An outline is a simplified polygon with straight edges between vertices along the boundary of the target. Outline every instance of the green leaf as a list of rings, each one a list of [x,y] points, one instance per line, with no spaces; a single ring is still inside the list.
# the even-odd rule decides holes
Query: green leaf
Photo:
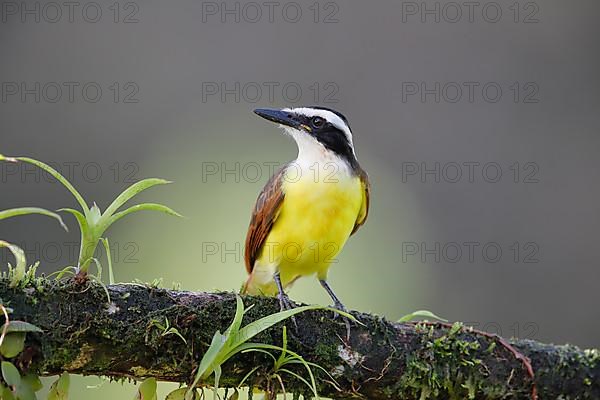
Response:
[[[193,388],[198,383],[199,379],[206,375],[210,375],[212,373],[212,369],[209,370],[209,368],[214,362],[217,358],[226,341],[226,337],[217,330],[213,337],[210,345],[203,357],[197,371],[197,378],[192,386]]]
[[[0,240],[0,248],[5,247],[9,249],[13,254],[16,260],[16,265],[13,274],[11,278],[10,287],[16,287],[24,277],[26,272],[26,260],[25,255],[22,249],[17,246],[4,241]]]
[[[185,388],[186,390],[185,396],[185,400],[196,400],[200,398],[200,396],[197,390],[195,389],[191,389]]]
[[[24,207],[22,208],[16,208],[0,211],[0,220],[23,215],[36,214],[45,215],[56,219],[65,230],[68,231],[67,227],[64,223],[60,215],[42,208],[32,207]]]
[[[92,207],[91,207],[87,216],[87,220],[89,225],[92,226],[96,226],[102,215],[102,214],[99,208],[95,202]]]
[[[69,208],[62,208],[57,211],[62,212],[67,212],[75,216],[76,219],[82,232],[87,232],[88,228],[88,224],[86,218],[82,213],[77,210]]]
[[[105,249],[108,267],[109,277],[109,284],[114,284],[115,282],[113,269],[112,264],[112,258],[109,241],[108,238],[101,238],[101,241]]]
[[[282,372],[285,372],[293,376],[304,383],[304,384],[312,390],[314,395],[316,399],[320,399],[319,398],[315,385],[314,387],[314,381],[313,384],[310,383],[304,378],[298,374],[287,369],[283,368],[279,370]]]
[[[311,383],[302,378],[302,380],[313,392],[316,399],[319,399],[316,386],[316,382],[312,371],[310,365],[316,366],[326,372],[331,377],[328,372],[324,370],[324,368],[318,365],[305,361],[303,357],[294,352],[275,345],[258,343],[246,343],[237,348],[242,352],[263,352],[267,349],[278,350],[283,352],[283,354],[289,353],[292,357],[287,360],[284,364],[292,363],[301,364],[305,367],[310,377]],[[280,371],[287,371],[279,366],[277,366],[277,361],[275,372]]]
[[[40,333],[44,331],[36,326],[27,322],[16,320],[12,320],[14,321],[10,321],[7,330],[8,333],[15,332],[36,332]],[[0,327],[1,332],[4,328],[5,324]]]
[[[70,383],[70,377],[68,373],[64,372],[51,386],[47,399],[50,400],[68,400],[68,394]]]
[[[184,400],[187,390],[186,386],[175,390],[171,392],[166,396],[165,400]]]
[[[81,195],[67,179],[57,171],[53,168],[46,164],[40,161],[26,157],[16,157],[17,160],[32,164],[42,169],[47,172],[60,182],[64,186],[69,190],[83,209],[86,215],[89,210],[87,204]]]
[[[287,359],[283,364],[302,364],[306,369],[310,377],[311,383],[303,379],[303,380],[312,391],[316,399],[319,399],[317,391],[315,378],[310,366],[316,366],[328,374],[332,378],[330,374],[322,367],[316,364],[307,362],[304,358],[297,353],[275,345],[258,343],[245,343],[237,348],[242,352],[262,352],[266,349],[278,350],[285,354],[289,354],[293,357]],[[276,362],[276,368],[275,372],[284,370],[281,365],[277,366],[278,362]]]
[[[159,185],[172,183],[171,182],[163,179],[155,178],[148,178],[133,184],[129,187],[117,197],[105,211],[104,215],[109,217],[113,215],[119,208],[132,198],[141,192],[154,186]]]
[[[237,392],[237,388],[239,388],[243,387],[243,386],[245,382],[254,372],[260,368],[260,366],[256,366],[248,372],[237,385],[237,386],[238,387],[233,389]],[[269,354],[274,360],[275,358],[270,353],[265,351],[265,353]]]
[[[89,225],[86,217],[79,211],[69,208],[65,208],[57,210],[70,213],[76,218],[81,232],[80,251],[78,263],[78,267],[82,268],[86,273],[98,243],[98,240],[93,231],[94,227]],[[91,210],[87,212],[90,214]]]
[[[462,328],[463,326],[461,322],[458,321],[454,323],[450,329],[449,334],[450,336],[454,335],[459,332]]]
[[[240,344],[249,340],[261,332],[282,321],[300,313],[312,310],[324,309],[325,307],[317,305],[311,305],[309,306],[302,306],[272,314],[264,317],[247,325],[236,334],[232,346],[236,347]]]
[[[16,388],[16,395],[19,400],[36,400],[36,396],[33,387],[31,387],[30,382],[26,381],[22,379],[20,383]]]
[[[218,396],[217,391],[218,391],[220,379],[222,372],[220,365],[217,365],[214,369],[214,376],[213,395],[213,400],[217,400]]]
[[[109,218],[106,227],[111,225],[118,220],[127,215],[135,212],[147,210],[150,211],[157,211],[174,216],[181,217],[183,216],[172,209],[166,206],[160,204],[152,203],[142,203],[144,204],[135,205],[123,211],[116,213]]]
[[[5,400],[15,400],[14,394],[13,393],[10,388],[3,386],[1,386],[0,391],[0,399]]]
[[[1,366],[2,376],[7,385],[15,387],[20,384],[21,378],[19,372],[15,366],[10,362],[6,361],[2,361]]]
[[[233,342],[235,335],[231,334],[239,331],[245,311],[244,310],[244,305],[242,300],[240,296],[236,294],[236,312],[233,320],[229,327],[225,333],[228,339],[228,344]]]
[[[31,387],[34,392],[36,392],[42,389],[43,387],[42,383],[38,375],[31,373],[30,373],[23,377],[22,376],[22,381],[24,381]]]
[[[15,333],[9,333],[5,336],[3,341],[0,345],[0,353],[3,357],[7,358],[11,358],[15,357],[23,351],[26,336],[26,332],[17,332]]]
[[[419,310],[412,313],[406,315],[400,318],[397,322],[402,323],[410,321],[414,319],[421,318],[430,318],[436,320],[443,321],[441,322],[445,322],[449,321],[443,318],[442,318],[427,310]]]
[[[15,163],[19,161],[16,158],[4,156],[5,155],[0,154],[0,161],[4,161],[11,162]]]
[[[238,348],[239,352],[243,353],[250,352],[257,352],[262,353],[272,358],[274,363],[278,362],[274,355],[270,352],[259,347],[253,346],[257,344],[255,343],[245,343],[247,344],[243,344]],[[239,383],[237,387],[240,387]]]
[[[215,374],[215,388],[217,388],[222,364],[241,351],[253,348],[262,348],[261,344],[244,344],[249,340],[261,332],[280,322],[297,314],[310,310],[324,309],[326,307],[320,306],[304,306],[279,312],[262,318],[247,325],[240,329],[241,324],[244,313],[244,305],[240,297],[236,296],[237,307],[233,321],[223,335],[218,330],[213,337],[211,344],[202,358],[196,372],[194,380],[192,384],[188,389],[186,395],[186,400],[189,398],[191,392],[196,386],[201,379],[206,378],[213,373]]]
[[[139,385],[138,391],[134,400],[157,400],[157,383],[155,378],[147,378]]]

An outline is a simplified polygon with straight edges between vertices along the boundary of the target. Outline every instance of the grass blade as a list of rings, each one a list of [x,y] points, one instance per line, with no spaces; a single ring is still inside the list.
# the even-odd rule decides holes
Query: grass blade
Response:
[[[247,325],[238,331],[231,346],[236,347],[252,338],[261,332],[282,321],[302,312],[313,310],[324,309],[325,307],[317,305],[311,305],[309,306],[302,306],[289,310],[281,311],[277,313],[266,316]]]
[[[26,261],[25,254],[23,250],[17,246],[4,241],[0,240],[0,248],[5,247],[9,249],[13,254],[16,260],[15,267],[11,278],[10,287],[16,287],[19,283],[24,277],[26,272]]]
[[[33,332],[42,333],[43,331],[42,329],[32,324],[22,321],[16,320],[18,321],[10,321],[7,327],[5,323],[1,328],[0,326],[0,330],[3,330],[6,326],[6,333],[17,332]]]
[[[115,282],[113,270],[112,265],[112,259],[109,242],[108,238],[102,238],[101,241],[105,249],[107,259],[109,275],[109,284],[114,284]]]
[[[238,383],[237,388],[241,388],[246,380],[257,370],[259,369],[259,366],[256,366],[245,375],[242,380]]]
[[[76,219],[79,225],[80,229],[83,235],[83,231],[87,232],[88,228],[87,220],[83,214],[77,210],[69,208],[64,208],[57,210],[60,212],[67,212],[73,215]]]
[[[248,348],[245,348],[238,352],[244,353],[253,352],[263,353],[269,356],[273,359],[274,362],[277,362],[277,360],[274,355],[270,352],[266,350],[258,348],[252,347]]]
[[[81,195],[67,179],[57,171],[53,168],[46,164],[40,161],[26,157],[16,157],[17,160],[32,164],[42,169],[51,175],[70,191],[82,208],[85,214],[89,213],[89,209],[87,204]]]
[[[106,228],[111,225],[118,220],[127,215],[135,212],[147,210],[152,211],[157,211],[174,216],[181,217],[183,216],[172,209],[166,206],[160,204],[152,203],[144,203],[142,204],[135,205],[123,211],[111,215],[106,224]],[[110,215],[109,213],[105,215]]]
[[[48,210],[42,208],[34,207],[23,207],[21,208],[16,208],[0,211],[0,220],[22,215],[37,214],[44,215],[48,216],[57,220],[64,229],[68,232],[68,229],[61,217],[57,214]]]
[[[282,347],[275,345],[260,343],[251,342],[249,343],[245,343],[239,346],[235,349],[235,353],[242,352],[247,352],[258,351],[259,349],[266,350],[272,350],[283,351],[298,359],[303,360],[302,356],[290,350],[286,350]],[[228,358],[229,358],[235,354],[230,354]]]
[[[301,381],[308,387],[312,390],[314,395],[316,399],[320,399],[319,398],[315,384],[314,380],[311,385],[311,383],[310,383],[304,378],[298,374],[295,373],[287,369],[283,368],[279,370],[279,371],[288,373]]]
[[[430,318],[436,320],[438,320],[443,322],[447,322],[449,321],[443,318],[442,318],[427,310],[418,310],[416,311],[411,313],[403,316],[396,322],[402,323],[410,321],[417,318]]]
[[[220,378],[222,373],[221,367],[217,365],[214,369],[214,377],[213,396],[213,400],[217,400],[218,396],[217,392],[219,387]]]
[[[218,331],[213,335],[213,337],[210,345],[203,357],[196,373],[195,378],[192,384],[189,388],[189,391],[193,390],[196,386],[202,377],[211,373],[213,369],[211,367],[217,359],[221,351],[225,344],[226,340],[225,336]]]
[[[242,300],[240,296],[236,294],[236,312],[233,321],[225,332],[225,336],[227,336],[227,346],[234,342],[233,341],[235,337],[235,333],[239,332],[243,317],[244,313],[244,305]]]
[[[135,196],[141,192],[154,186],[159,185],[172,183],[171,182],[163,179],[155,178],[148,178],[133,184],[120,194],[111,204],[104,213],[104,215],[111,216],[122,206],[128,201]]]
[[[309,374],[310,379],[312,384],[310,384],[306,381],[307,386],[309,386],[314,393],[318,399],[318,395],[316,389],[316,382],[312,371],[308,362],[299,354],[279,346],[267,344],[255,343],[247,343],[237,347],[243,352],[248,352],[264,350],[268,349],[281,351],[290,354],[294,359],[298,363],[303,365],[306,369]],[[229,355],[228,359],[235,354],[236,353]],[[282,368],[277,369],[280,371],[285,370]],[[290,360],[285,363],[288,363],[292,360]]]

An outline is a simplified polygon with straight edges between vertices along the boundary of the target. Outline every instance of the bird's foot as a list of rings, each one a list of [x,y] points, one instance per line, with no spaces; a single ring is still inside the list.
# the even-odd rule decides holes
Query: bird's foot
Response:
[[[280,307],[280,311],[284,311],[293,309],[295,306],[290,300],[288,295],[282,292],[279,292],[277,296],[279,301]]]
[[[296,307],[295,306],[289,298],[289,296],[283,292],[279,292],[277,297],[278,297],[279,302],[280,306],[280,311],[284,311],[293,309]],[[297,325],[296,320],[294,316],[290,317],[290,318],[297,330]]]
[[[351,326],[356,324],[355,323],[354,321],[353,321],[345,315],[341,314],[334,310],[334,314],[333,319],[335,320],[339,318],[341,318],[343,321],[345,325],[346,329],[346,340],[348,341],[350,338],[350,334]],[[349,314],[349,312],[345,306],[339,301],[336,301],[332,307],[335,309],[347,314]]]
[[[333,308],[340,311],[344,313],[348,313],[348,311],[346,307],[341,302],[337,301],[336,301],[332,307]],[[341,314],[337,312],[334,311],[334,319],[337,319],[339,316],[346,317]]]

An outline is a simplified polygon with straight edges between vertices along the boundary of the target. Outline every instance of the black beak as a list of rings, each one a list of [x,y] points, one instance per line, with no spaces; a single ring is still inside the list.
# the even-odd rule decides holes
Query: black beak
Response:
[[[270,121],[295,128],[300,126],[301,124],[296,116],[290,112],[286,112],[278,109],[255,109],[254,113]]]

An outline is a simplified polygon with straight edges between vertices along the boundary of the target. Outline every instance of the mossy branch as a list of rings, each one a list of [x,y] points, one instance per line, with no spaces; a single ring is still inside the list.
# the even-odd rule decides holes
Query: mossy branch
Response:
[[[197,293],[165,290],[133,284],[109,285],[110,305],[103,287],[93,283],[57,282],[39,279],[24,288],[11,288],[8,280],[0,280],[0,298],[14,310],[13,318],[29,322],[43,329],[43,333],[28,333],[25,351],[16,360],[17,366],[45,375],[57,375],[64,371],[77,374],[110,376],[116,378],[136,378],[154,377],[162,381],[191,382],[194,370],[217,329],[222,331],[231,323],[236,307],[235,295],[230,293]],[[288,322],[288,348],[300,354],[308,361],[319,364],[335,378],[335,385],[327,374],[321,373],[317,382],[320,395],[339,399],[352,398],[385,399],[453,398],[500,399],[531,399],[533,383],[522,361],[495,337],[478,333],[456,325],[450,327],[439,324],[397,324],[373,315],[353,313],[365,326],[353,325],[348,342],[343,321],[333,320],[331,312],[315,311],[296,315],[297,330]],[[600,399],[600,356],[597,350],[585,351],[573,346],[548,345],[529,340],[513,340],[511,346],[530,360],[535,376],[535,385],[539,399]],[[263,353],[245,353],[222,364],[221,387],[234,387],[257,366],[245,383],[261,389],[280,387],[272,378],[273,360]],[[244,324],[280,310],[274,298],[244,297],[245,306],[254,305],[244,316]],[[279,324],[257,336],[254,341],[281,346],[282,328]],[[284,382],[287,393],[306,393],[306,385],[294,378]],[[159,328],[165,320],[181,335],[165,334]],[[304,374],[300,366],[296,373]]]

